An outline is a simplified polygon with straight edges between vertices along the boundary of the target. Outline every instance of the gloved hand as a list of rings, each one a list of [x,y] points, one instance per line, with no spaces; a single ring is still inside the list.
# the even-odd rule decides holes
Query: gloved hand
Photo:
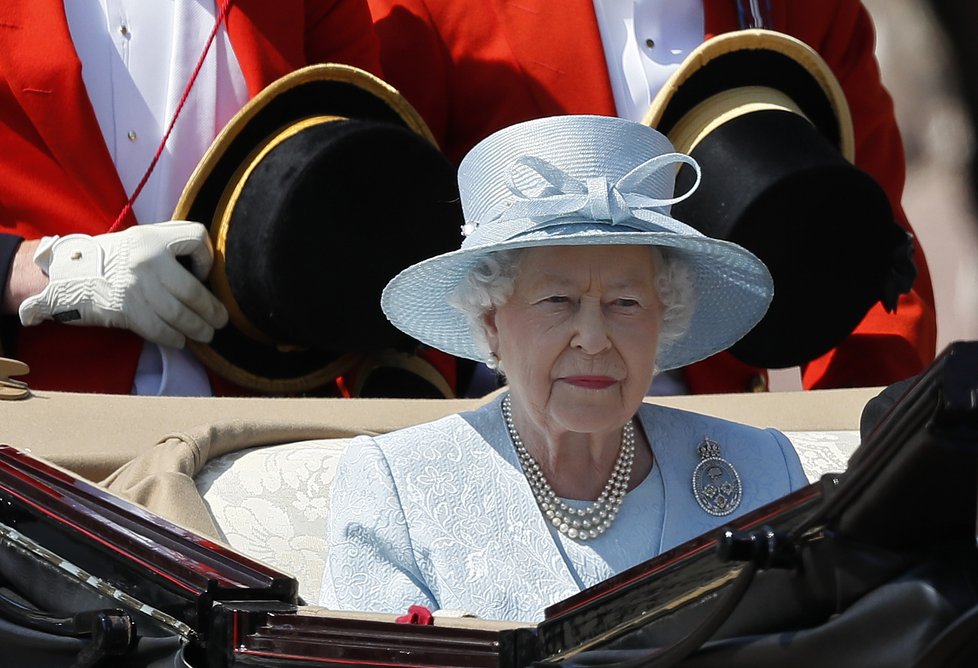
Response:
[[[186,221],[171,221],[162,223],[134,226],[123,231],[95,236],[75,234],[42,238],[33,259],[49,277],[50,283],[41,293],[24,301],[19,309],[20,320],[24,326],[35,325],[46,319],[73,324],[126,328],[148,340],[163,345],[182,347],[187,337],[202,342],[210,341],[216,329],[227,324],[228,314],[223,305],[200,281],[210,272],[213,254],[206,228],[202,224]],[[178,260],[179,255],[189,257],[193,273],[184,268]]]

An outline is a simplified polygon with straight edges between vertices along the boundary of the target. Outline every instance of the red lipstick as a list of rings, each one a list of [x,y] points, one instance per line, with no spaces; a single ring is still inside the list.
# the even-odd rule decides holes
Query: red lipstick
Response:
[[[564,382],[579,387],[587,389],[604,389],[611,386],[617,382],[614,378],[603,376],[579,375],[581,376],[570,376],[563,378]]]

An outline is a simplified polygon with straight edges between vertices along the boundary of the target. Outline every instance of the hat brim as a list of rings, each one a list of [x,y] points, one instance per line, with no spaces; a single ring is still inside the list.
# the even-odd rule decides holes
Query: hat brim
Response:
[[[227,201],[227,189],[257,146],[290,124],[316,116],[330,116],[388,122],[408,128],[436,146],[432,133],[415,109],[390,85],[366,71],[342,64],[319,64],[297,70],[275,81],[253,98],[227,123],[194,170],[174,210],[173,218],[199,221],[209,226],[212,239],[220,252],[219,240],[228,232],[224,227],[223,204]],[[188,347],[209,369],[239,386],[263,392],[285,394],[308,392],[324,385],[353,366],[359,358],[342,351],[299,349],[262,340],[232,320],[210,343],[188,342]],[[217,257],[208,284],[226,282],[214,272],[224,271],[223,257]],[[217,291],[231,311],[240,312],[225,290]]]
[[[485,361],[472,336],[467,315],[449,304],[448,298],[481,258],[494,251],[551,246],[621,245],[645,245],[669,248],[682,257],[691,271],[696,300],[686,335],[670,346],[660,350],[656,362],[660,371],[676,368],[698,361],[729,347],[747,333],[763,316],[769,306],[773,289],[769,272],[755,256],[736,244],[703,236],[678,221],[663,216],[662,232],[624,231],[621,225],[572,221],[535,230],[513,239],[458,250],[434,257],[407,268],[390,281],[382,294],[382,308],[394,325],[414,338],[457,357]]]
[[[694,49],[660,89],[641,122],[658,130],[670,138],[681,152],[688,152],[689,148],[676,143],[673,131],[682,118],[698,105],[723,92],[738,88],[761,87],[776,90],[790,98],[800,110],[850,162],[854,161],[855,142],[851,116],[845,95],[830,67],[814,49],[795,37],[771,30],[749,29],[720,34],[706,41]]]

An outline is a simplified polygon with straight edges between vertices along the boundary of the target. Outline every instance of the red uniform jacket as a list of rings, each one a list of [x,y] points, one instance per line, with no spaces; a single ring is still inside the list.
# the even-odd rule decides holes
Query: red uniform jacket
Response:
[[[423,115],[448,155],[457,162],[478,141],[500,128],[532,118],[569,113],[617,115],[592,0],[467,0],[369,0],[380,40],[385,75]],[[818,2],[772,0],[769,28],[794,35],[816,49],[834,71],[847,95],[855,127],[857,165],[875,177],[887,192],[899,222],[910,229],[900,204],[905,174],[903,151],[890,97],[883,88],[874,54],[874,32],[869,15],[858,0],[822,0]],[[842,345],[803,367],[804,388],[883,385],[919,372],[935,357],[936,321],[931,283],[923,253],[918,249],[915,259],[919,272],[914,290],[901,298],[897,314],[889,314],[877,303],[854,332]],[[723,353],[685,369],[687,382],[695,393],[745,391],[764,374]],[[735,0],[704,0],[706,37],[741,28]],[[831,262],[832,248],[826,244],[826,261]]]
[[[127,199],[108,151],[81,76],[81,65],[72,44],[61,0],[5,0],[0,6],[0,231],[30,239],[47,235],[75,233],[99,234],[108,231]],[[377,43],[366,7],[360,2],[339,0],[234,0],[227,18],[227,31],[252,96],[275,80],[297,68],[316,62],[342,62],[379,74]],[[40,389],[129,393],[143,340],[126,330],[46,324],[19,330],[16,355],[31,366],[30,385]]]

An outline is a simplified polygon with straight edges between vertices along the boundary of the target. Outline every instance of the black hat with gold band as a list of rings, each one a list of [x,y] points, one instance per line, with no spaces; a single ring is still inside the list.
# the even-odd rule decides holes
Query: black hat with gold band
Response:
[[[416,343],[390,325],[379,307],[380,294],[385,283],[403,267],[456,246],[461,219],[454,168],[439,150],[422,118],[397,91],[373,75],[348,65],[326,64],[304,68],[275,81],[241,109],[218,136],[191,176],[172,217],[199,221],[209,226],[216,256],[207,284],[229,310],[230,321],[209,344],[190,343],[193,353],[216,374],[242,387],[268,394],[310,394],[378,354],[411,351]]]
[[[831,350],[848,336],[877,301],[893,311],[900,293],[908,292],[916,275],[911,237],[896,222],[886,194],[873,178],[855,166],[854,130],[847,100],[835,75],[817,52],[801,41],[784,33],[751,29],[722,34],[704,42],[689,55],[656,96],[642,121],[666,134],[679,151],[695,157],[703,173],[700,187],[690,198],[673,207],[673,215],[707,235],[732,241],[750,250],[767,265],[774,279],[774,300],[762,322],[729,350],[735,357],[755,366],[778,368],[805,363]],[[694,176],[684,167],[677,178],[677,190],[684,190]]]

